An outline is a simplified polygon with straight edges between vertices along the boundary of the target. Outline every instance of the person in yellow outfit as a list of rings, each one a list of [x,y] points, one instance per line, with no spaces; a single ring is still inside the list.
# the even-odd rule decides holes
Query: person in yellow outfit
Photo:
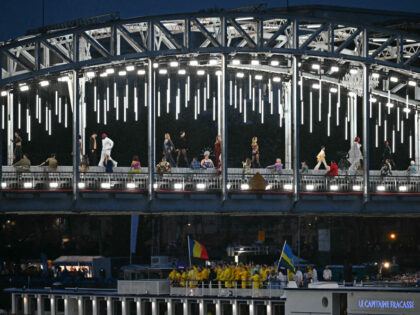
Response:
[[[325,145],[321,146],[321,150],[318,154],[316,158],[317,160],[317,164],[314,169],[314,170],[318,170],[321,165],[321,163],[324,164],[326,170],[327,168],[327,171],[329,167],[328,166],[325,159],[326,155],[325,152]]]
[[[180,281],[180,285],[183,287],[187,286],[186,285],[187,277],[187,273],[188,269],[185,269],[181,274]]]
[[[177,273],[176,269],[173,269],[168,276],[168,278],[172,287],[173,286],[175,285],[176,272]]]
[[[202,271],[201,267],[197,267],[196,270],[196,281],[197,279],[196,284],[199,286],[201,286],[202,282]]]
[[[202,282],[206,285],[208,284],[209,280],[209,269],[205,267],[204,267],[201,272],[201,276]]]
[[[192,269],[191,267],[188,273],[188,278],[190,285],[192,288],[196,287],[197,281],[197,270],[195,266]]]
[[[246,289],[248,285],[248,283],[250,276],[250,272],[248,268],[249,267],[244,267],[241,272],[240,274],[241,280],[241,285],[242,289]]]
[[[217,273],[216,279],[218,283],[218,287],[221,288],[222,278],[223,270],[222,268],[224,267],[217,266],[216,269],[216,275]]]
[[[240,265],[235,267],[234,272],[234,281],[235,279],[234,287],[240,287],[241,275],[243,269],[243,265],[241,263]]]
[[[261,278],[258,272],[259,271],[255,271],[253,275],[252,274],[251,279],[253,283],[253,289],[257,289],[256,290],[260,289],[261,282]]]

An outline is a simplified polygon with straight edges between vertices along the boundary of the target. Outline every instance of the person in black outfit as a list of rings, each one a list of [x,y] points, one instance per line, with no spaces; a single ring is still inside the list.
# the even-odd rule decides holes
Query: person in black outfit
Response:
[[[382,163],[385,164],[385,161],[388,160],[392,167],[393,168],[395,168],[395,164],[392,157],[392,151],[388,140],[385,140],[384,143],[384,148],[382,156]]]
[[[10,140],[14,143],[15,146],[14,151],[14,156],[13,163],[15,163],[23,158],[22,141],[22,139],[17,132],[14,133],[14,138]]]
[[[96,137],[97,139],[97,134],[95,133],[93,133],[90,138],[89,147],[89,164],[97,166],[97,142]]]
[[[183,155],[185,163],[186,163],[186,168],[189,165],[187,155],[187,149],[188,151],[187,144],[186,135],[185,131],[181,131],[180,134],[180,136],[178,140],[178,149],[176,150],[178,154],[177,153],[177,158],[176,167],[180,166],[179,165],[179,161],[182,154]]]

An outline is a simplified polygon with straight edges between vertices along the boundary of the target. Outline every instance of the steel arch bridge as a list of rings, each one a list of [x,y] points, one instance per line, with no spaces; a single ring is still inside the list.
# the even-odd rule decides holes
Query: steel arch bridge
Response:
[[[399,118],[401,108],[407,113],[414,113],[414,135],[410,135],[410,155],[420,165],[420,140],[418,126],[418,102],[415,97],[420,73],[420,36],[390,29],[332,20],[289,15],[273,10],[182,14],[125,19],[94,19],[85,25],[65,25],[42,34],[31,35],[0,43],[0,89],[7,105],[7,132],[9,138],[14,131],[13,116],[17,93],[25,92],[25,88],[50,79],[65,78],[69,89],[69,99],[72,113],[73,152],[80,152],[77,140],[85,127],[82,116],[86,85],[94,75],[106,74],[108,69],[116,67],[135,66],[144,77],[145,87],[144,92],[148,115],[148,165],[155,165],[156,74],[161,64],[167,70],[175,62],[194,69],[208,69],[218,80],[217,90],[218,106],[217,110],[218,132],[222,138],[222,161],[227,161],[227,118],[228,98],[232,99],[232,85],[227,72],[265,73],[271,76],[270,85],[281,82],[281,97],[285,110],[283,118],[286,126],[286,166],[291,170],[290,179],[279,191],[278,197],[273,198],[272,194],[250,193],[244,198],[230,193],[229,169],[223,162],[215,194],[183,199],[176,194],[175,201],[158,193],[154,168],[150,166],[143,187],[145,193],[140,201],[135,198],[122,198],[110,206],[107,200],[92,207],[81,195],[79,164],[79,154],[74,155],[70,184],[71,197],[63,198],[51,207],[38,200],[25,205],[22,200],[16,201],[16,190],[7,192],[7,182],[3,185],[3,202],[0,211],[30,211],[30,204],[39,210],[52,211],[62,209],[66,211],[153,211],[160,212],[194,211],[258,212],[259,208],[265,213],[296,211],[324,211],[325,205],[333,212],[357,213],[371,209],[375,213],[394,213],[393,207],[402,207],[406,213],[417,213],[420,209],[416,204],[419,187],[393,184],[393,202],[385,205],[388,195],[377,193],[371,195],[372,189],[384,186],[370,179],[369,164],[369,150],[363,151],[363,176],[344,197],[334,193],[334,199],[330,194],[332,189],[327,182],[321,197],[312,198],[307,190],[309,186],[299,172],[300,123],[303,116],[302,94],[303,80],[319,82],[318,90],[322,90],[322,86],[337,86],[333,94],[347,89],[354,107],[353,113],[346,113],[350,125],[349,138],[357,134],[357,123],[350,120],[351,115],[357,115],[357,99],[361,100],[363,142],[367,148],[371,140],[369,118],[372,114],[372,103],[376,97],[385,99],[388,110],[396,104]],[[402,94],[403,88],[413,87],[414,93]],[[12,157],[13,147],[7,147],[9,164]],[[346,200],[350,196],[352,201],[350,206]],[[248,94],[251,100],[251,82]],[[350,187],[348,181],[341,186]],[[267,95],[273,104],[274,97]],[[354,190],[358,196],[354,199]]]

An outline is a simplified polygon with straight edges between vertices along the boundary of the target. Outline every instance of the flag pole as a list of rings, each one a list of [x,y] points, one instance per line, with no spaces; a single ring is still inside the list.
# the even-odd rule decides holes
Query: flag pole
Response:
[[[188,234],[187,239],[188,243],[188,247],[189,263],[190,268],[192,264],[191,263],[191,258],[190,243],[190,238]]]
[[[282,254],[283,254],[286,243],[286,242],[285,240],[282,251],[280,255],[279,262],[278,260],[277,273],[279,271],[280,263],[282,258]]]

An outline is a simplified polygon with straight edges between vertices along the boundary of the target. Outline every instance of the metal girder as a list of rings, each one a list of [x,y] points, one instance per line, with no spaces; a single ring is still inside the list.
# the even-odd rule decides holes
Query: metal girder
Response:
[[[312,34],[310,36],[299,48],[303,50],[318,36],[319,36],[319,34],[327,29],[328,29],[329,24],[324,24]]]
[[[217,40],[196,18],[192,18],[191,20],[197,27],[206,38],[208,40],[216,47],[221,47],[221,45]]]
[[[123,25],[117,25],[117,28],[121,35],[132,48],[137,52],[143,52],[147,51],[146,47],[139,41],[134,37],[131,34]]]
[[[55,46],[51,45],[50,43],[45,40],[44,40],[40,42],[42,43],[41,44],[48,48],[48,49],[52,51],[65,61],[65,62],[69,63],[73,62],[73,60],[67,56],[59,49]]]
[[[174,38],[172,33],[159,21],[155,21],[155,26],[158,27],[161,32],[165,35],[166,39],[170,41],[176,48],[176,49],[181,50],[184,48],[182,44],[181,44]]]
[[[334,49],[334,53],[339,53],[345,48],[361,33],[362,29],[360,28],[358,28],[355,32],[342,43],[338,48]]]
[[[256,44],[241,26],[232,18],[230,18],[229,21],[230,23],[236,30],[247,42],[250,47],[254,48],[257,46]]]
[[[413,63],[414,61],[420,57],[420,48],[417,52],[412,55],[409,59],[404,62],[404,65],[408,66],[409,65]]]
[[[95,39],[85,32],[81,32],[80,35],[90,43],[103,57],[110,57],[110,52],[101,44]]]
[[[33,71],[34,69],[32,68],[13,54],[11,53],[7,50],[3,50],[3,53],[10,58],[16,63],[20,65],[24,68],[28,70],[29,71]]]
[[[286,28],[290,26],[290,20],[287,20],[284,24],[280,26],[280,27],[271,37],[267,42],[264,46],[271,47],[272,45],[280,35],[282,35],[286,29]]]
[[[396,35],[395,35],[391,37],[379,47],[371,54],[368,56],[371,58],[375,58],[377,56],[393,42],[397,37]]]

